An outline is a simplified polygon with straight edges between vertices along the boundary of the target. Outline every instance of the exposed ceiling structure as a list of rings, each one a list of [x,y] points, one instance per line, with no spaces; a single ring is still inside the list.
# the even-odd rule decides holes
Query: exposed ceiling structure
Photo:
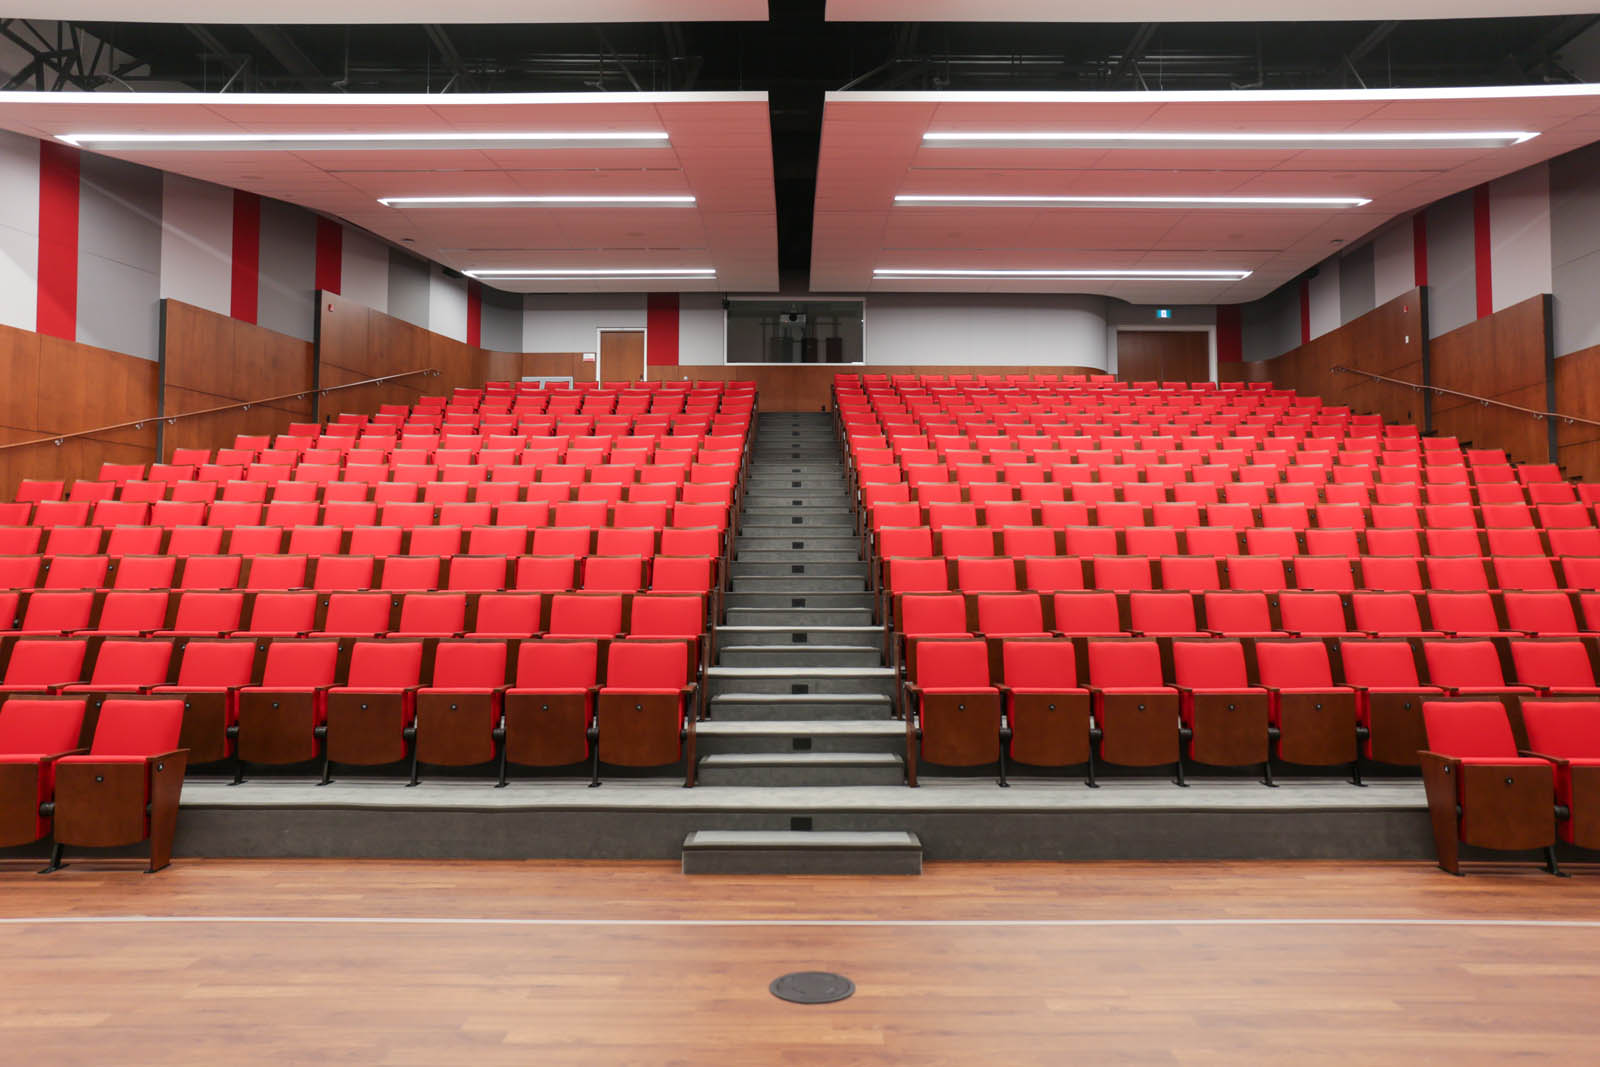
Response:
[[[1177,5],[1161,0],[1111,12],[1103,0],[923,0],[602,0],[581,8],[540,1],[470,0],[449,10],[454,23],[376,24],[368,19],[421,19],[408,3],[334,2],[316,8],[320,26],[236,23],[232,5],[208,8],[188,23],[0,20],[0,86],[13,90],[98,90],[108,97],[134,90],[183,91],[230,102],[273,94],[321,94],[355,102],[376,94],[428,94],[431,101],[497,94],[605,95],[614,103],[641,93],[765,92],[766,166],[761,189],[737,192],[774,201],[777,265],[786,292],[839,276],[835,219],[813,227],[813,210],[894,213],[892,196],[917,192],[886,173],[911,174],[918,150],[888,145],[892,158],[873,159],[858,184],[887,199],[873,206],[833,181],[818,197],[817,172],[835,152],[823,142],[824,102],[830,92],[1039,92],[1218,91],[1545,85],[1579,82],[1600,15],[1469,19],[1459,7],[1426,21],[1433,0],[1405,0],[1381,22],[1273,22],[1171,22]],[[595,221],[555,222],[550,211],[523,210],[555,251],[585,242],[646,250],[712,246],[722,209],[708,206],[734,191],[716,192],[690,159],[663,168],[637,167],[638,185],[660,195],[697,195],[695,207],[625,209],[637,222],[595,235]],[[485,248],[506,230],[485,224],[471,242],[431,233],[441,209],[373,207],[381,183],[346,176],[337,180],[352,198],[346,217],[419,248]],[[474,191],[549,190],[518,166],[497,161],[474,169]],[[1381,195],[1340,222],[1339,234],[1424,191],[1388,174]],[[770,268],[736,282],[731,259],[712,285],[691,278],[682,286],[770,292]],[[51,16],[125,15],[126,5],[103,0],[58,0],[47,7]],[[1163,222],[1136,232],[1191,233],[1209,213],[1167,210]],[[622,150],[610,149],[592,180],[570,177],[585,190],[614,186]],[[1018,211],[989,209],[968,247],[986,248],[1001,217],[1020,218]],[[1000,167],[1024,194],[1044,186],[1022,176],[1050,152]],[[1024,23],[1038,13],[1090,20],[1093,2],[1124,22]],[[934,221],[945,208],[921,206],[914,227],[942,234],[973,232]],[[1254,18],[1248,0],[1237,0],[1206,19]],[[139,17],[152,20],[190,0],[152,0]],[[849,22],[875,2],[880,17],[923,21]],[[522,23],[478,24],[493,10],[508,11]],[[312,186],[331,188],[315,164],[301,163]],[[414,182],[444,196],[451,181],[418,178]],[[411,172],[440,172],[437,151]],[[692,219],[706,235],[699,245],[684,231]],[[627,10],[654,21],[607,21]],[[929,22],[994,16],[1020,21]],[[1565,5],[1536,2],[1534,11],[1561,11]],[[439,253],[446,263],[463,263],[460,252]],[[1084,214],[1053,209],[1049,219]]]
[[[1183,0],[827,0],[827,18],[836,21],[881,22],[1047,22],[1060,23],[1191,22],[1199,14],[1194,3]],[[1510,8],[1503,0],[1349,0],[1341,4],[1295,6],[1293,13],[1296,19],[1318,21],[1457,19],[1500,17]],[[1285,15],[1283,0],[1228,0],[1207,6],[1203,12],[1208,21],[1272,21]],[[1589,12],[1593,5],[1577,0],[1528,0],[1515,6],[1517,15],[1563,15]]]
[[[472,95],[284,95],[10,93],[0,97],[0,127],[44,139],[57,138],[120,159],[267,195],[347,220],[404,247],[508,291],[725,290],[771,291],[777,287],[777,248],[767,96],[756,93]],[[393,198],[427,198],[420,202],[382,203]]]
[[[142,23],[255,24],[268,12],[280,24],[419,24],[438,19],[442,9],[433,0],[274,0],[269,11],[259,3],[218,0],[145,0],[132,12],[126,0],[17,0],[9,5],[17,19],[67,19],[79,21],[118,21],[136,13]],[[466,24],[515,23],[608,23],[682,21],[749,21],[767,19],[767,0],[584,0],[457,0],[448,7],[451,21]]]
[[[828,98],[821,145],[811,279],[815,291],[1073,291],[1102,293],[1136,302],[1234,303],[1259,298],[1397,215],[1600,139],[1600,86],[1554,86],[1499,90],[1111,93],[831,93]]]

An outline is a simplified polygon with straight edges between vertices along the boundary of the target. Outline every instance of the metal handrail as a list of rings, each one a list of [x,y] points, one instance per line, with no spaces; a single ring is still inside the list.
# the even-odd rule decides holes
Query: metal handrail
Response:
[[[1528,408],[1498,400],[1433,385],[1406,381],[1342,365],[1334,365],[1329,369],[1333,372],[1360,375],[1374,380],[1396,385],[1419,392],[1423,391],[1475,401],[1484,406],[1496,406],[1517,412],[1541,421],[1547,419],[1560,420],[1567,425],[1578,424],[1600,428],[1600,421],[1588,419],[1579,416]]]
[[[0,451],[48,443],[60,446],[65,440],[91,436],[124,429],[143,429],[147,423],[174,425],[178,420],[236,410],[248,410],[254,406],[292,399],[304,399],[313,395],[325,396],[332,392],[371,385],[413,376],[438,376],[441,372],[436,368],[426,368],[354,382],[316,388],[210,408],[169,415],[157,415],[127,422],[67,433],[46,436],[10,443],[0,443]]]

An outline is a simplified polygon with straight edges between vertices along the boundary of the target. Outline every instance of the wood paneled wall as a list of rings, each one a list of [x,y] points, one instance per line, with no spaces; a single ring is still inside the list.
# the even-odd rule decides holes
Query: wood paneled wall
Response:
[[[1591,347],[1554,359],[1555,410],[1585,419],[1600,421],[1600,347]],[[1600,427],[1558,423],[1559,460],[1568,476],[1600,483]]]
[[[0,326],[0,442],[11,443],[54,433],[68,433],[152,416],[157,410],[159,367],[156,362],[15,328]],[[130,429],[93,437],[0,450],[0,499],[11,499],[21,478],[69,480],[96,477],[102,462],[152,462],[155,458],[155,420],[140,430]]]
[[[1264,381],[1308,395],[1321,397],[1326,403],[1348,405],[1356,411],[1381,414],[1388,422],[1423,423],[1422,393],[1352,375],[1332,372],[1333,366],[1344,366],[1410,382],[1421,383],[1425,346],[1425,316],[1422,291],[1415,288],[1340,327],[1278,357],[1263,361],[1220,364],[1219,376],[1228,381]]]
[[[1431,379],[1434,385],[1540,411],[1546,410],[1549,296],[1536,296],[1435,338],[1430,345]],[[1437,434],[1457,437],[1481,447],[1501,447],[1517,462],[1549,462],[1548,423],[1525,414],[1454,397],[1435,395],[1433,402],[1433,427]]]
[[[765,411],[819,411],[831,409],[833,380],[837,374],[921,374],[942,375],[975,373],[990,374],[1104,374],[1102,369],[1066,366],[983,365],[979,366],[941,365],[881,365],[803,364],[799,365],[741,366],[683,366],[667,369],[671,375],[691,380],[755,381],[758,392],[758,404]]]
[[[181,420],[165,428],[166,459],[176,447],[216,448],[230,445],[238,434],[276,435],[285,431],[291,422],[312,420],[315,350],[311,343],[272,330],[174,300],[164,300],[164,342],[163,413],[167,416],[305,391],[306,396]]]
[[[1208,333],[1204,330],[1135,330],[1119,329],[1116,333],[1117,357],[1117,377],[1124,381],[1144,381],[1149,380],[1199,382],[1209,381],[1210,346]]]

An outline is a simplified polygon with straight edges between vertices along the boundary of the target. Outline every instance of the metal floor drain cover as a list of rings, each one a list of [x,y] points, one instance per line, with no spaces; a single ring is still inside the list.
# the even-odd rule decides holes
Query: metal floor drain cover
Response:
[[[775,996],[786,1001],[803,1004],[822,1004],[840,1001],[851,996],[855,990],[855,985],[850,979],[838,974],[827,972],[796,972],[779,977],[771,982],[769,990]]]

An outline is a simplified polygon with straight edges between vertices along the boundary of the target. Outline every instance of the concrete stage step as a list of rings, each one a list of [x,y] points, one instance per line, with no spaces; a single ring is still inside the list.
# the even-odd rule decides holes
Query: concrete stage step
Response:
[[[799,575],[814,577],[846,577],[865,576],[868,572],[868,565],[862,561],[834,561],[810,562],[799,559],[796,553],[790,562],[735,560],[729,567],[730,577],[777,577]]]
[[[796,624],[791,620],[783,620],[783,624],[754,626],[724,625],[718,629],[718,642],[724,647],[771,646],[862,646],[877,650],[884,646],[885,634],[883,627],[870,625],[850,626],[825,626]]]
[[[777,610],[800,609],[841,610],[846,609],[872,611],[875,596],[863,590],[803,591],[774,589],[746,591],[736,588],[725,594],[724,604],[730,611],[738,609]]]
[[[839,550],[828,550],[815,548],[797,549],[789,547],[787,542],[775,542],[785,547],[764,548],[740,546],[735,549],[734,558],[736,562],[823,562],[846,563],[860,561],[859,545]]]
[[[904,831],[752,831],[698,830],[686,835],[682,852],[683,874],[781,874],[914,875],[922,873],[922,845],[916,834]]]
[[[709,698],[709,712],[713,722],[778,722],[798,720],[825,720],[837,722],[863,721],[900,723],[892,719],[893,707],[890,697],[880,693],[845,692],[835,693],[763,693],[728,691]]]
[[[759,593],[792,595],[801,596],[812,593],[867,593],[865,576],[833,577],[814,577],[790,575],[769,577],[735,577],[731,579],[730,593]]]
[[[852,558],[859,558],[861,540],[848,528],[841,527],[838,531],[823,531],[800,533],[789,531],[767,533],[744,530],[737,540],[736,549],[740,553],[749,549],[790,552],[805,552],[808,559],[831,558],[826,556],[812,556],[813,552],[850,552]]]
[[[714,718],[697,724],[697,751],[703,755],[722,753],[851,752],[902,753],[906,742],[906,732],[902,722],[883,718],[839,720],[819,719],[802,720],[786,719],[739,721]]]
[[[795,608],[791,607],[769,608],[739,607],[727,611],[725,627],[765,627],[779,625],[798,627],[859,627],[872,625],[870,608]]]
[[[713,698],[723,693],[812,694],[854,694],[867,693],[893,696],[897,673],[887,666],[821,667],[799,668],[780,667],[724,666],[710,667],[706,674],[708,696]]]
[[[894,752],[845,752],[789,751],[785,752],[725,753],[706,755],[698,760],[697,784],[707,786],[771,787],[776,788],[834,786],[845,787],[905,784],[904,758]]]

